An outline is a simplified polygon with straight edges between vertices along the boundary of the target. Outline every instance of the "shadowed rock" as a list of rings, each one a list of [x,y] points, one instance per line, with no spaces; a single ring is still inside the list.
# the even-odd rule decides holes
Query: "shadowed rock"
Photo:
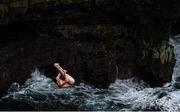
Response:
[[[0,9],[1,15],[1,37],[2,35],[0,54],[0,73],[0,90],[5,90],[14,81],[23,83],[28,78],[30,74],[36,67],[45,72],[48,77],[54,77],[57,73],[52,66],[53,62],[58,62],[74,76],[78,83],[82,80],[98,87],[106,88],[118,77],[122,79],[137,76],[148,82],[153,86],[159,86],[166,82],[170,81],[174,63],[173,48],[168,44],[172,24],[178,16],[178,7],[179,3],[175,0],[155,1],[144,0],[146,1],[114,0],[104,0],[100,1],[92,0],[78,0],[78,2],[63,2],[65,1],[58,2],[56,0],[49,2],[41,2],[29,3],[28,1],[24,2],[23,7],[20,8],[18,3],[10,6],[6,4],[1,3]]]

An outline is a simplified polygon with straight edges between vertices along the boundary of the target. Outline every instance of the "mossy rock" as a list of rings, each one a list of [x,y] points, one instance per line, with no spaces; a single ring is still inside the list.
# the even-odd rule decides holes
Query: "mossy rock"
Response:
[[[1,19],[5,17],[5,16],[8,12],[8,6],[4,4],[0,4],[0,17]]]

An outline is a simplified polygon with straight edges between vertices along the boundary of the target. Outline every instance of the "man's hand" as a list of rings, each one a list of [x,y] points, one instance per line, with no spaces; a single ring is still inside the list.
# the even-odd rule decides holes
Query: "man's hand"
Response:
[[[54,67],[58,67],[59,65],[59,63],[54,63]]]
[[[67,71],[62,68],[59,64],[60,63],[54,63],[54,67],[58,69],[61,74],[65,77],[65,75]]]

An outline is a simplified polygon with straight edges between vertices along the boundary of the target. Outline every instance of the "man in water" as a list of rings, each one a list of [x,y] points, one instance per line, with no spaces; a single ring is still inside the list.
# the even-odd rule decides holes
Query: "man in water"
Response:
[[[67,71],[62,68],[59,64],[60,63],[55,63],[54,66],[55,67],[58,69],[59,73],[57,77],[56,76],[56,81],[58,85],[59,86],[64,88],[69,87],[75,83],[75,81],[73,77],[71,77],[68,73],[67,75]]]

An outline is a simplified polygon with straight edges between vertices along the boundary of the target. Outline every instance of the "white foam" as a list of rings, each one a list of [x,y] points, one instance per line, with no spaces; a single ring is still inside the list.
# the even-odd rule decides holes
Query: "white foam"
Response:
[[[77,108],[81,110],[151,110],[155,109],[156,110],[160,109],[166,111],[175,111],[180,110],[179,108],[180,96],[179,98],[180,91],[173,91],[171,87],[167,86],[159,88],[150,88],[147,84],[140,80],[136,78],[125,80],[117,80],[115,83],[111,84],[108,90],[94,88],[83,83],[78,86],[74,86],[73,88],[60,88],[50,79],[45,76],[36,69],[31,75],[32,77],[25,82],[25,85],[21,86],[17,91],[12,91],[7,95],[2,98],[11,98],[17,100],[21,100],[29,102],[33,105],[36,110],[48,109],[52,108],[59,109],[68,109],[63,106],[68,105],[74,106],[73,105]],[[46,107],[43,106],[47,103]]]

